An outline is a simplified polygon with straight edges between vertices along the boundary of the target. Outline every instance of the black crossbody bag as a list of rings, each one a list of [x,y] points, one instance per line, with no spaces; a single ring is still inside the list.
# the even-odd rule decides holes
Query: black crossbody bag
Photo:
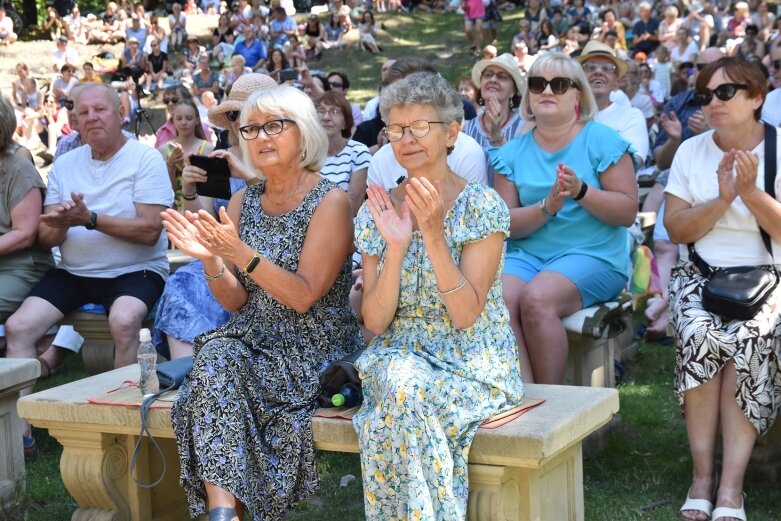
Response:
[[[727,268],[712,268],[695,252],[693,243],[688,243],[690,259],[708,281],[702,290],[702,305],[705,310],[731,320],[748,320],[754,317],[778,284],[779,276],[773,264],[762,266],[747,266]],[[776,173],[776,128],[765,122],[765,191],[774,199],[776,198],[774,185]],[[760,227],[763,242],[772,259],[773,255],[771,240],[767,232]]]

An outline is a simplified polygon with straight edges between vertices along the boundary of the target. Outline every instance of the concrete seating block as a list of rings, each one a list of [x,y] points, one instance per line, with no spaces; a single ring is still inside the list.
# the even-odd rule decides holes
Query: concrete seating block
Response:
[[[613,389],[528,384],[525,391],[530,398],[542,398],[546,401],[520,417],[495,429],[479,429],[469,454],[469,480],[468,521],[526,521],[539,520],[584,521],[583,477],[581,441],[608,422],[619,409],[618,392]],[[61,469],[63,482],[79,505],[71,520],[124,519],[130,521],[187,520],[184,495],[178,484],[179,467],[169,408],[151,409],[147,424],[166,455],[168,470],[162,483],[151,490],[138,488],[129,476],[129,463],[140,425],[138,408],[88,403],[86,399],[115,388],[123,381],[137,379],[138,365],[132,365],[24,397],[18,401],[19,414],[37,427],[46,428],[63,446]],[[315,416],[312,426],[316,449],[357,453],[357,437],[350,421]],[[146,445],[138,462],[137,471],[142,480],[158,474],[160,463]]]
[[[16,410],[16,403],[21,389],[35,383],[40,374],[40,366],[38,360],[28,359],[15,359],[1,358],[0,363],[0,509],[8,506],[14,495],[24,484],[18,482],[23,478],[25,471],[21,426]]]

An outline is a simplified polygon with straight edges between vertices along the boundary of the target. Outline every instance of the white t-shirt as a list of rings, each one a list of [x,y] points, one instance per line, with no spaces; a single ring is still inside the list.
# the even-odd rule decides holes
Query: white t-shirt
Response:
[[[638,91],[635,95],[631,100],[631,106],[641,111],[641,112],[646,119],[653,118],[656,114],[651,98],[645,94]]]
[[[364,122],[374,118],[375,118],[378,112],[379,108],[380,96],[376,96],[367,102],[362,113]]]
[[[71,199],[71,191],[84,193],[84,202],[88,209],[100,215],[132,218],[137,216],[135,203],[166,206],[171,207],[174,196],[165,161],[157,150],[134,140],[128,140],[112,158],[105,161],[93,160],[89,144],[79,147],[59,157],[49,175],[44,205],[57,204]],[[166,253],[167,239],[164,229],[154,247],[118,239],[96,230],[88,230],[83,227],[70,227],[60,248],[62,256],[60,267],[77,276],[103,278],[112,278],[120,275],[145,269],[157,273],[167,280],[169,269]]]
[[[670,56],[671,62],[678,64],[685,62],[694,62],[694,57],[699,51],[699,47],[694,41],[690,41],[686,49],[681,53],[677,44],[671,51]]]
[[[713,266],[725,267],[766,265],[770,263],[769,255],[763,243],[757,222],[738,196],[709,232],[695,243],[695,249],[705,262]],[[724,153],[713,141],[714,130],[710,130],[688,139],[681,143],[674,157],[665,191],[695,206],[706,203],[718,197],[719,190],[716,172]],[[758,188],[764,191],[764,140],[753,151],[759,158],[758,174],[756,183]],[[781,201],[781,163],[779,154],[775,184],[776,198]],[[777,267],[781,262],[781,251],[779,243],[771,239]],[[777,150],[781,150],[781,133],[777,135]],[[686,245],[680,245],[681,254],[686,251]]]
[[[612,102],[608,107],[598,112],[594,119],[598,122],[603,124],[615,130],[622,138],[631,143],[634,153],[635,164],[643,165],[649,151],[649,141],[646,120],[641,111],[635,108],[622,106]]]
[[[484,150],[480,146],[474,139],[460,131],[453,150],[447,157],[447,162],[452,171],[467,180],[487,185],[487,168]],[[393,152],[391,144],[386,144],[375,153],[370,162],[368,172],[368,183],[382,186],[387,189],[395,188],[399,183],[399,179],[408,176],[407,171],[398,163]]]
[[[362,143],[353,140],[349,140],[345,147],[336,155],[327,157],[323,166],[320,172],[322,176],[333,182],[346,191],[348,190],[350,179],[353,173],[357,171],[368,167],[372,157],[367,146]]]
[[[781,89],[775,89],[767,94],[762,110],[761,115],[762,120],[777,127],[781,126]]]
[[[609,99],[612,103],[626,107],[626,108],[631,107],[631,102],[629,98],[625,92],[621,89],[617,89],[610,92]]]

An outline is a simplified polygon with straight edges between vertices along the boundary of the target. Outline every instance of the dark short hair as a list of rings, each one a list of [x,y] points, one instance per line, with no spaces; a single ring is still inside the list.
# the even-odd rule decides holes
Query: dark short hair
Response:
[[[767,80],[761,69],[755,61],[746,59],[738,56],[731,56],[727,57],[723,57],[706,65],[705,67],[699,74],[696,81],[696,89],[705,89],[716,72],[723,69],[723,74],[731,81],[748,85],[746,92],[747,98],[761,98],[763,104],[754,111],[755,120],[759,121],[761,114],[761,110],[767,94]]]
[[[437,73],[437,72],[433,65],[426,59],[418,57],[409,57],[396,60],[389,68],[387,74],[387,82],[392,83],[413,73],[422,72]]]
[[[350,82],[346,74],[343,73],[338,71],[332,71],[327,74],[327,78],[328,77],[335,75],[339,76],[340,79],[343,85],[343,89],[347,90],[348,89],[350,88]]]
[[[329,105],[338,107],[341,111],[345,122],[345,128],[342,129],[341,133],[342,137],[350,138],[352,134],[352,128],[354,124],[354,120],[352,114],[352,108],[350,104],[341,93],[334,91],[329,91],[324,93],[316,103],[317,106],[324,105]]]

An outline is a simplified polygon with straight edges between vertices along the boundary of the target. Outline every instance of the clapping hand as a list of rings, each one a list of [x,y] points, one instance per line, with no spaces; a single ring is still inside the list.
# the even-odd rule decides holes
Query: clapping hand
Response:
[[[415,178],[410,179],[406,186],[406,190],[407,194],[405,200],[416,219],[419,228],[424,236],[442,236],[444,233],[444,204],[438,189],[427,179],[423,177],[419,179]]]
[[[163,224],[173,245],[190,256],[203,260],[213,256],[227,259],[238,250],[241,242],[234,225],[228,216],[225,207],[220,207],[220,221],[218,221],[206,211],[201,210],[197,213],[185,211],[184,216],[173,209],[168,209],[161,213]]]
[[[66,228],[82,226],[90,219],[91,213],[83,201],[84,197],[83,193],[71,192],[71,200],[62,202],[53,210],[41,215],[40,220],[43,223],[55,228]]]
[[[687,126],[691,132],[695,135],[701,134],[702,132],[707,131],[709,127],[705,118],[704,114],[702,110],[698,110],[688,118]]]
[[[493,97],[485,100],[486,104],[485,117],[484,121],[487,133],[491,142],[499,142],[502,138],[502,123],[503,125],[501,106],[497,98]]]
[[[400,204],[400,215],[394,207],[387,192],[381,187],[377,185],[370,185],[367,189],[367,205],[376,225],[378,230],[390,247],[395,247],[406,250],[412,240],[412,223],[410,209],[406,201]]]
[[[739,196],[744,199],[752,194],[757,188],[756,184],[758,172],[759,160],[756,154],[750,151],[738,150],[735,154],[736,180],[736,190]]]
[[[662,112],[660,116],[660,124],[670,140],[680,141],[682,134],[682,126],[675,113],[672,110],[668,115]]]
[[[583,183],[577,176],[573,170],[562,163],[557,166],[557,178],[560,188],[560,192],[563,197],[569,197],[574,198],[578,196],[582,187]]]
[[[736,177],[733,173],[733,169],[735,165],[736,153],[735,149],[725,153],[720,162],[717,171],[719,190],[719,199],[730,205],[738,195],[737,186],[737,181]]]

